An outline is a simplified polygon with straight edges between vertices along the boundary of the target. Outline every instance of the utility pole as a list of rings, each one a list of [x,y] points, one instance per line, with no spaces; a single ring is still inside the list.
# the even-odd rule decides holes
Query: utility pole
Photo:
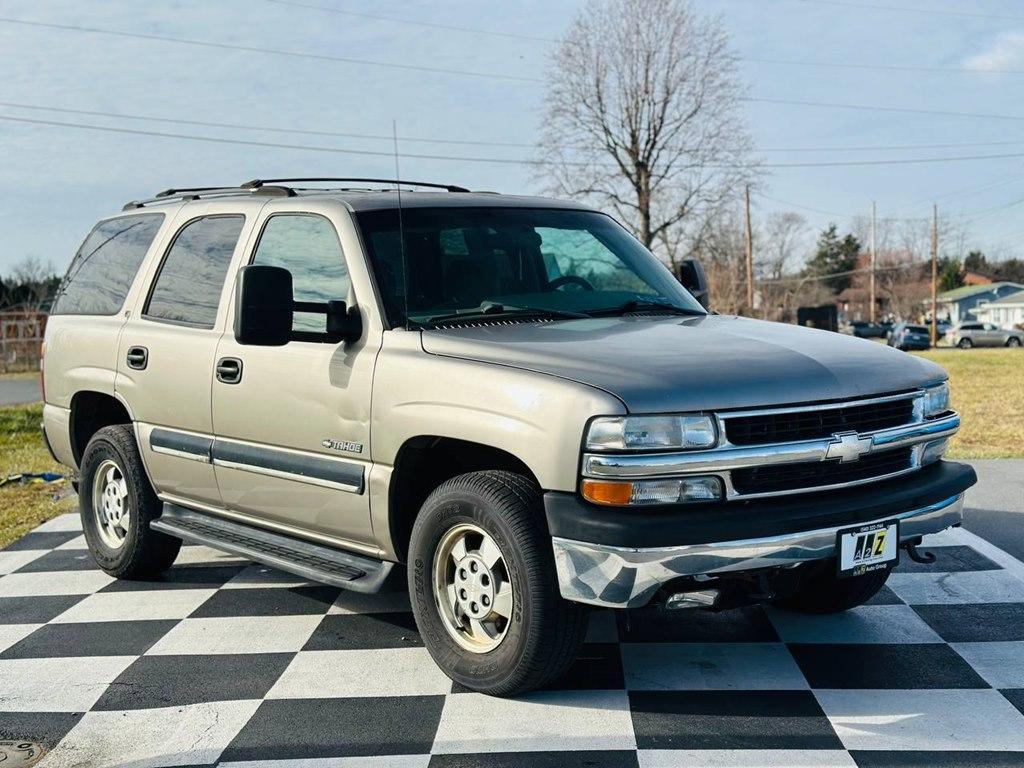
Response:
[[[870,322],[874,323],[876,319],[876,203],[872,200],[871,219],[870,244],[870,269],[869,292],[869,318]]]
[[[932,259],[931,296],[931,317],[930,334],[931,346],[935,347],[937,343],[937,280],[938,276],[937,265],[938,243],[937,212],[937,204],[933,204],[932,241],[931,255]]]
[[[750,188],[748,184],[745,188],[745,232],[747,287],[747,302],[748,312],[753,316],[754,298],[753,257],[752,230],[750,208]]]

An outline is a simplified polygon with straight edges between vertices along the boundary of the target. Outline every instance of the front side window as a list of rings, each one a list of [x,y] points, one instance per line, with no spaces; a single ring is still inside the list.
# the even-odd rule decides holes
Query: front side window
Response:
[[[164,213],[152,213],[114,218],[100,222],[88,236],[74,258],[58,291],[51,314],[115,315],[121,310],[130,287],[143,260],[164,221]]]
[[[404,238],[399,241],[399,218],[397,210],[366,211],[356,214],[391,325],[428,325],[442,318],[461,317],[503,311],[531,310],[588,315],[642,309],[644,304],[665,304],[687,313],[705,315],[705,310],[650,252],[609,217],[588,211],[495,207],[413,208],[402,210],[401,228]]]
[[[260,237],[252,263],[259,265],[283,267],[291,272],[293,281],[293,297],[295,301],[323,303],[332,300],[344,301],[349,293],[350,280],[338,236],[332,224],[325,218],[312,214],[278,214],[269,218]],[[293,331],[326,332],[326,314],[297,313],[293,317]]]
[[[222,215],[205,217],[191,221],[179,231],[165,257],[144,312],[145,317],[209,329],[214,326],[225,277],[245,220],[243,215]]]

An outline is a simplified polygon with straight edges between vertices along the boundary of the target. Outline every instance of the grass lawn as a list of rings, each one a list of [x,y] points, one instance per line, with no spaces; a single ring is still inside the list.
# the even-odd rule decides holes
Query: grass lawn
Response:
[[[42,440],[39,427],[42,416],[42,404],[0,408],[0,478],[16,473],[65,472],[49,455]],[[0,549],[50,518],[76,508],[74,497],[55,500],[55,495],[66,494],[70,489],[67,480],[54,483],[10,483],[0,488]]]
[[[914,353],[933,361],[945,368],[950,374],[952,407],[960,413],[962,420],[961,430],[952,442],[949,457],[954,458],[1024,458],[1024,351],[1017,349],[936,349],[926,352]]]
[[[1024,351],[1004,349],[939,349],[920,354],[949,370],[953,407],[961,413],[963,425],[950,450],[950,458],[1024,458]],[[41,404],[0,408],[0,477],[23,472],[65,472],[50,457],[42,441],[39,430],[42,408]],[[26,485],[12,483],[0,488],[0,549],[56,514],[75,510],[74,498],[54,498],[70,491],[67,481],[50,484],[35,483]]]

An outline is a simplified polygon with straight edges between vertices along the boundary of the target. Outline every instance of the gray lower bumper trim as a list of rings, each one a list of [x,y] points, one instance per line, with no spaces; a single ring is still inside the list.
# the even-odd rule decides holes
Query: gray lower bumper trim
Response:
[[[648,549],[622,548],[554,538],[553,545],[561,595],[566,599],[600,606],[622,608],[638,607],[647,603],[663,584],[680,577],[733,572],[791,565],[834,557],[837,532],[842,526],[765,538]],[[899,519],[901,541],[943,530],[962,522],[963,498],[961,494],[928,506],[879,519]]]

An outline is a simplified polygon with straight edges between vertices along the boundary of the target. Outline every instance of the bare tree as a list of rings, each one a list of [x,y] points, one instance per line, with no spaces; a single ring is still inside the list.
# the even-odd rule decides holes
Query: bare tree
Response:
[[[6,282],[2,304],[9,306],[18,306],[33,310],[40,310],[52,295],[60,279],[54,273],[52,264],[42,262],[37,256],[27,256],[14,265],[11,271],[11,277]]]
[[[701,18],[687,0],[590,0],[577,16],[553,56],[539,145],[542,174],[550,193],[590,199],[599,206],[610,208],[647,247],[654,249],[673,267],[709,235],[710,222],[737,199],[741,187],[753,177],[752,144],[740,111],[741,88],[736,73],[736,61],[720,18]]]

